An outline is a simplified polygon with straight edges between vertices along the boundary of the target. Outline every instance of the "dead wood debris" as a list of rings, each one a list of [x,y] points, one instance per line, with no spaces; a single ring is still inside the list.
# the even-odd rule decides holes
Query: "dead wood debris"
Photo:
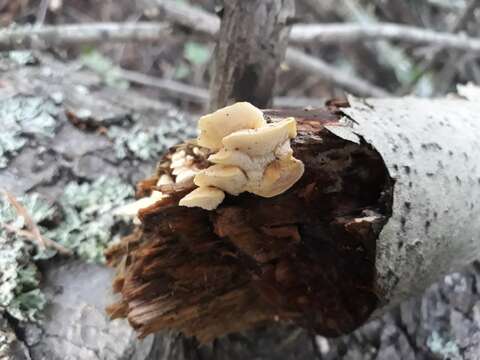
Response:
[[[294,115],[298,125],[298,136],[292,141],[293,155],[305,163],[305,174],[291,189],[278,196],[267,199],[246,193],[239,196],[227,196],[222,204],[213,211],[178,206],[179,199],[194,186],[172,187],[168,196],[149,207],[139,211],[140,224],[132,234],[106,251],[107,262],[118,269],[113,287],[121,299],[107,309],[112,318],[126,317],[141,337],[163,329],[174,329],[195,337],[201,342],[208,342],[218,337],[273,321],[292,322],[321,334],[333,336],[352,331],[367,319],[378,301],[373,288],[374,277],[375,239],[389,215],[391,203],[391,182],[380,155],[366,144],[350,143],[333,135],[323,125],[338,125],[338,116],[331,111],[319,110],[300,113],[265,112],[266,117],[275,120]],[[156,189],[156,182],[162,174],[168,173],[173,150],[160,161],[155,177],[139,183],[137,196],[146,196]],[[197,158],[202,167],[209,166],[205,159]],[[188,152],[192,144],[183,144]]]

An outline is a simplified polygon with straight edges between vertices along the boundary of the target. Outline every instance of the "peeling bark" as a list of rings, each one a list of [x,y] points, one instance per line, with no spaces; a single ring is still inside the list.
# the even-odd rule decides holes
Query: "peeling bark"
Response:
[[[409,296],[420,292],[442,275],[461,268],[480,257],[480,161],[480,102],[460,99],[372,99],[362,100],[350,98],[350,107],[342,110],[353,121],[351,125],[354,132],[361,136],[381,154],[395,183],[394,190],[392,216],[380,234],[376,244],[377,251],[375,260],[377,275],[375,288],[384,303],[395,304]]]

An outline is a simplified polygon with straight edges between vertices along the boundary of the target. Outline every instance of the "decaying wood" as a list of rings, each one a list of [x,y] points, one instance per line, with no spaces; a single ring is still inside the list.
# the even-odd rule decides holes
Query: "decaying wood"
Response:
[[[223,335],[274,321],[293,322],[322,334],[334,336],[351,331],[365,321],[376,306],[377,296],[373,290],[374,280],[375,239],[389,215],[391,183],[380,155],[368,145],[351,143],[332,134],[324,125],[337,125],[339,116],[329,111],[265,111],[271,121],[294,115],[298,121],[299,134],[292,144],[294,156],[304,162],[306,169],[304,176],[293,188],[279,196],[268,199],[245,193],[237,197],[230,196],[214,211],[176,206],[179,199],[194,186],[172,189],[169,197],[140,212],[141,225],[134,234],[107,251],[108,262],[119,269],[113,288],[122,295],[121,300],[108,309],[112,317],[126,317],[142,336],[163,329],[176,329],[205,343]],[[154,177],[139,184],[139,196],[148,195],[161,174],[169,171],[169,154],[161,162]],[[206,167],[201,158],[196,158],[199,167]],[[194,154],[187,145],[183,145],[187,153]]]
[[[294,2],[290,0],[255,0],[249,1],[234,0],[225,2],[215,55],[215,71],[210,88],[210,109],[214,110],[225,106],[233,102],[243,100],[248,101],[260,107],[269,107],[273,98],[273,92],[275,85],[277,72],[283,59],[287,45],[289,31],[287,24],[288,19],[294,16]]]
[[[446,99],[442,100],[410,99],[358,100],[351,97],[349,105],[332,102],[326,110],[265,111],[265,116],[273,121],[292,115],[297,119],[299,133],[292,143],[295,157],[304,161],[306,171],[302,179],[284,194],[268,199],[246,194],[236,197],[230,196],[214,211],[178,207],[178,199],[190,190],[184,187],[170,190],[170,197],[140,212],[141,225],[132,236],[107,252],[108,262],[120,270],[113,286],[120,295],[120,301],[109,308],[112,317],[127,317],[142,336],[165,328],[179,330],[204,342],[229,333],[276,321],[293,323],[327,336],[334,336],[351,331],[368,319],[409,296],[419,292],[446,272],[458,269],[480,256],[480,208],[479,123],[480,104],[464,99]],[[140,196],[148,194],[161,174],[169,171],[169,157],[167,153],[154,177],[140,184]]]

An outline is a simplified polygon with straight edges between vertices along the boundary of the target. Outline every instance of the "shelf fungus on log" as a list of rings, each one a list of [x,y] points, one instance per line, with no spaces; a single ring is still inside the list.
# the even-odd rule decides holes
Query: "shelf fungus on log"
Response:
[[[371,146],[342,140],[324,127],[328,124],[338,125],[340,117],[337,113],[326,110],[292,113],[272,111],[261,111],[246,103],[238,103],[201,118],[198,142],[185,143],[172,149],[160,162],[155,176],[138,184],[139,201],[130,207],[137,211],[141,224],[133,234],[107,251],[108,262],[119,269],[113,288],[121,294],[121,300],[108,309],[112,317],[126,317],[142,336],[166,328],[176,329],[205,342],[220,336],[271,321],[290,321],[329,335],[337,335],[352,330],[366,319],[375,307],[377,299],[373,289],[375,248],[375,238],[389,215],[391,183],[381,157]],[[176,169],[187,166],[192,178],[178,182]]]
[[[326,336],[336,336],[353,330],[386,307],[420,290],[443,273],[479,257],[480,239],[480,165],[479,120],[480,104],[464,99],[427,100],[419,99],[349,99],[348,103],[330,102],[324,110],[258,110],[243,102],[202,118],[200,139],[173,147],[160,161],[154,176],[137,184],[137,197],[144,203],[131,205],[129,212],[137,215],[139,224],[133,233],[108,249],[106,255],[108,263],[118,271],[113,286],[120,299],[107,310],[112,318],[125,317],[142,336],[164,329],[175,329],[204,343],[227,334],[278,321],[294,323]],[[228,126],[217,123],[219,113],[222,121],[231,116]],[[445,202],[445,195],[451,193],[456,195]],[[181,206],[182,199],[193,207]],[[469,226],[460,230],[460,223]]]

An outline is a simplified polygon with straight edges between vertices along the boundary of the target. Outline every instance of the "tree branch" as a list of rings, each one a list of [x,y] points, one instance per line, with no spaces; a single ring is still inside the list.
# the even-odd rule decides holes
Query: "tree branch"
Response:
[[[461,50],[472,52],[480,52],[480,39],[469,37],[463,34],[453,34],[440,32],[409,26],[390,23],[374,24],[369,25],[365,24],[300,24],[292,27],[290,41],[301,44],[316,42],[327,43],[351,43],[359,41],[376,40],[392,40],[403,41],[418,44],[425,44],[439,46],[446,48]]]
[[[354,93],[363,94],[368,94],[368,96],[383,97],[387,96],[388,92],[362,79],[356,77],[351,74],[336,68],[321,60],[308,55],[298,49],[289,46],[286,53],[286,60],[289,65],[298,69],[319,75],[326,81],[338,85],[343,88]]]
[[[441,56],[444,52],[445,48],[439,47],[433,51],[429,58],[425,62],[422,66],[414,80],[409,84],[402,89],[400,89],[399,94],[404,95],[409,93],[412,89],[425,74],[440,60]],[[475,11],[480,5],[480,0],[472,0],[465,8],[458,18],[452,26],[449,32],[457,33],[467,28],[468,24],[469,24],[471,19],[475,17]],[[459,54],[450,54],[450,57],[453,57],[454,63],[460,59]],[[450,81],[447,81],[447,87],[451,85]],[[445,87],[445,83],[439,86],[441,87]]]
[[[99,23],[34,27],[30,26],[14,27],[0,29],[0,51],[5,51],[23,49],[34,49],[41,50],[57,46],[92,44],[108,42],[133,42],[158,41],[162,35],[166,34],[169,30],[169,25],[162,23],[138,22],[136,23]]]
[[[140,0],[138,1],[140,9],[143,9],[147,17],[156,18],[160,16],[168,20],[169,22],[181,25],[187,28],[215,37],[220,27],[220,19],[216,16],[196,6],[189,5],[189,4],[172,0]]]
[[[196,104],[204,105],[208,104],[210,98],[208,89],[194,86],[169,79],[163,79],[137,72],[118,68],[117,75],[130,82],[159,89],[166,92],[171,96],[180,98]],[[325,105],[325,99],[302,97],[289,97],[279,96],[273,98],[273,105],[279,108],[295,108],[320,107]]]
[[[438,61],[446,49],[443,47],[439,47],[434,50],[422,65],[416,77],[412,81],[401,88],[397,93],[403,95],[410,93],[411,91],[418,82]],[[471,2],[467,5],[463,11],[456,20],[449,30],[449,32],[453,33],[457,33],[466,28],[473,16],[474,17],[476,8],[480,6],[480,0],[471,0]],[[458,61],[458,53],[454,56]]]
[[[287,24],[288,19],[294,16],[294,0],[231,0],[225,4],[214,57],[215,70],[210,87],[210,109],[212,110],[220,108],[237,101],[247,101],[261,108],[266,108],[271,105],[278,71],[284,58],[287,45],[289,28]]]
[[[155,41],[170,28],[164,23],[138,22],[136,23],[98,23],[46,26],[38,27],[27,26],[6,28],[0,31],[0,51],[5,51],[21,49],[43,49],[55,46],[87,44],[104,42]],[[300,44],[310,44],[315,41],[322,43],[351,43],[359,41],[384,40],[404,41],[416,44],[430,45],[446,48],[467,51],[476,53],[480,52],[480,39],[460,34],[455,34],[390,23],[374,24],[369,25],[344,23],[332,23],[328,24],[300,24],[292,26],[289,41]],[[186,14],[182,14],[179,9],[162,5],[161,9],[167,13],[169,20],[192,29],[212,36],[217,33],[220,22],[213,15],[202,10],[182,5],[188,9]]]
[[[173,80],[154,77],[137,72],[123,69],[118,69],[118,75],[122,78],[130,82],[157,88],[163,90],[171,95],[178,96],[185,98],[193,103],[204,104],[208,103],[209,97],[208,90],[206,89],[186,84]]]
[[[288,47],[286,54],[286,63],[296,68],[300,68],[318,76],[326,81],[348,90],[355,94],[367,96],[387,96],[387,92],[351,74],[347,76],[340,70],[322,60],[303,53],[300,50]],[[170,0],[141,0],[140,3],[145,9],[149,9],[148,13],[155,13],[152,9],[155,9],[172,23],[179,24],[195,31],[201,32],[214,38],[220,29],[220,21],[216,16],[206,11],[194,6],[183,4]]]
[[[140,23],[98,23],[71,25],[47,26],[39,28],[25,27],[0,30],[0,51],[7,51],[17,49],[46,49],[50,47],[59,46],[100,43],[105,42],[121,42],[136,41],[140,42],[157,41],[161,35],[169,30],[169,26],[165,24],[138,22]],[[357,95],[379,97],[389,95],[386,91],[374,85],[351,74],[347,75],[342,71],[322,60],[308,55],[297,49],[289,47],[287,51],[286,62],[292,66],[316,75],[329,82],[345,89]],[[162,0],[156,0],[155,3],[171,22],[185,26],[213,37],[218,33],[220,23],[216,16],[205,11],[194,7],[174,2]]]

